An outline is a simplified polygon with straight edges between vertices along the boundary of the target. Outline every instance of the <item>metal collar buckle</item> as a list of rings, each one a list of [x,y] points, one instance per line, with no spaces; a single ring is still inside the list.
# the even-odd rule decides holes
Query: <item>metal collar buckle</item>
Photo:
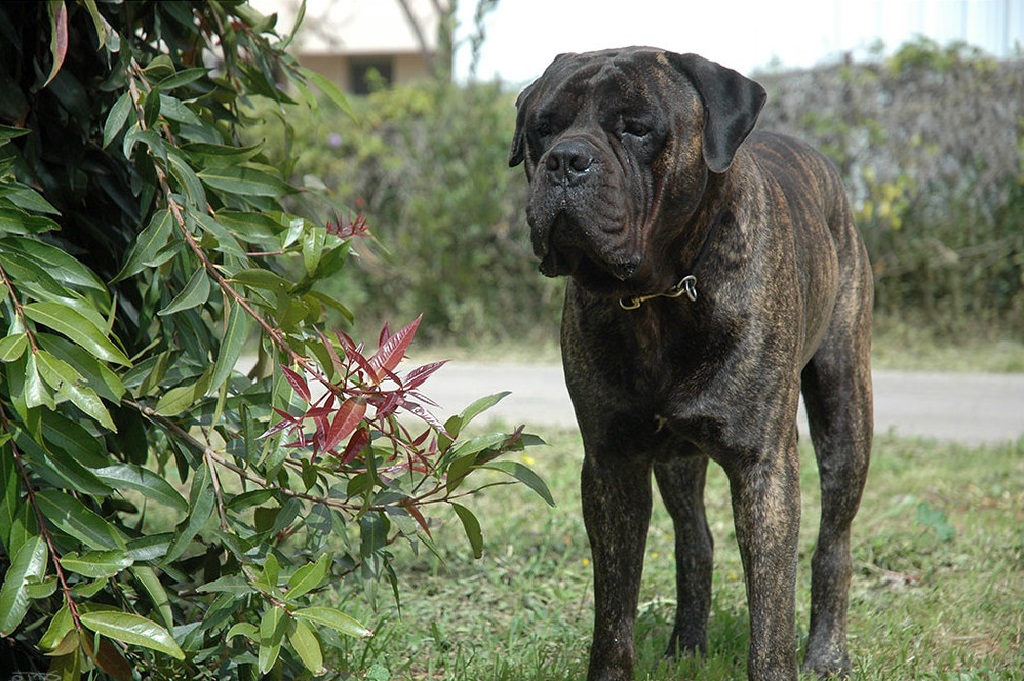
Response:
[[[646,301],[659,297],[676,298],[684,294],[688,297],[691,302],[696,302],[697,298],[696,277],[693,275],[687,275],[676,284],[664,292],[627,298],[620,298],[619,303],[620,307],[625,310],[636,310]]]

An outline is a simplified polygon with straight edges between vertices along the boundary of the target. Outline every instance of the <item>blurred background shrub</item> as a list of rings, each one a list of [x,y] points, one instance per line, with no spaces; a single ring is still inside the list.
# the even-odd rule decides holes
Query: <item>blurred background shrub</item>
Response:
[[[293,121],[294,139],[269,138],[267,152],[292,165],[295,176],[314,176],[337,193],[340,200],[362,211],[378,244],[359,250],[358,268],[337,283],[346,299],[386,320],[396,314],[424,314],[421,337],[437,342],[475,344],[541,335],[550,339],[560,310],[562,283],[540,277],[529,243],[523,213],[527,186],[520,172],[509,170],[506,158],[514,124],[514,93],[496,83],[456,84],[429,82],[380,90],[364,98],[353,98],[354,123],[339,113],[324,113],[319,120]],[[361,319],[372,326],[380,321],[367,314]],[[273,134],[270,129],[252,131],[254,135]]]

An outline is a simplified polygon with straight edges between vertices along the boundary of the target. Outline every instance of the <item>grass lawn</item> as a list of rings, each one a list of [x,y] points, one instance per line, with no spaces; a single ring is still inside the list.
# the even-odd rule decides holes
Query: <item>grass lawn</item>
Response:
[[[982,448],[880,437],[876,443],[868,487],[855,529],[850,641],[856,679],[887,681],[906,679],[1024,679],[1024,441]],[[524,487],[497,487],[467,503],[482,521],[485,546],[483,558],[475,561],[455,514],[434,533],[441,559],[423,550],[418,557],[400,548],[396,560],[402,599],[401,613],[387,604],[391,589],[381,587],[381,611],[367,611],[363,595],[351,595],[345,607],[375,625],[377,637],[351,644],[347,665],[368,668],[367,679],[550,680],[584,679],[593,605],[589,552],[579,507],[578,477],[582,444],[574,433],[545,434],[550,446],[528,450],[525,457],[549,484],[558,504],[553,510]],[[746,679],[747,610],[725,476],[712,464],[707,491],[708,516],[716,542],[714,589],[708,659],[665,662],[661,655],[670,633],[675,600],[671,523],[657,500],[648,541],[637,636],[639,659],[636,679]],[[803,511],[798,592],[798,639],[805,644],[809,614],[810,557],[813,549],[818,515],[817,474],[810,446],[802,443]]]

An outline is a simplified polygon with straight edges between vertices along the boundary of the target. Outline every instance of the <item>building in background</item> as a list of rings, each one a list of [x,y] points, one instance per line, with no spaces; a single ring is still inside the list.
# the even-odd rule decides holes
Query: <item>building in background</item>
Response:
[[[293,52],[304,65],[322,73],[350,93],[364,93],[377,74],[386,83],[403,83],[430,76],[435,69],[460,81],[476,79],[524,83],[537,77],[557,53],[632,44],[654,45],[681,52],[695,52],[748,74],[760,69],[804,69],[850,57],[859,62],[890,55],[904,43],[924,37],[944,46],[961,40],[999,59],[1021,59],[1024,42],[1024,0],[715,0],[712,4],[659,0],[457,0],[384,0],[305,0],[308,9]],[[249,0],[263,14],[279,14],[278,33],[286,34],[294,23],[300,0]],[[475,15],[481,2],[487,10],[479,23]]]
[[[307,0],[305,17],[292,52],[303,65],[322,74],[348,93],[365,94],[375,86],[407,83],[440,73],[451,74],[451,36],[441,33],[450,7],[449,0]],[[278,32],[287,33],[294,23],[301,0],[251,0],[250,4],[263,14],[278,13]]]

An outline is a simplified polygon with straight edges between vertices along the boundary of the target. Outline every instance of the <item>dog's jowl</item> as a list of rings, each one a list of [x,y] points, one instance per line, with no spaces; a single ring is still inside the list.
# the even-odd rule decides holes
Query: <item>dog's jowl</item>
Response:
[[[813,555],[810,636],[803,667],[824,676],[849,673],[846,622],[851,571],[850,532],[867,474],[872,434],[872,402],[869,360],[872,281],[866,254],[837,173],[824,157],[796,139],[752,131],[766,95],[758,83],[698,56],[637,47],[557,57],[541,77],[520,94],[510,165],[524,164],[530,188],[526,210],[533,247],[545,276],[568,276],[561,332],[564,373],[584,440],[583,511],[593,556],[596,613],[588,679],[606,681],[633,679],[633,631],[652,496],[652,473],[675,525],[678,604],[668,654],[703,654],[711,600],[712,540],[704,513],[703,488],[709,458],[722,467],[730,480],[737,536],[744,568],[751,631],[748,670],[750,679],[796,679],[795,590],[800,509],[796,420],[799,393],[803,394],[821,477],[822,511],[817,546]]]

